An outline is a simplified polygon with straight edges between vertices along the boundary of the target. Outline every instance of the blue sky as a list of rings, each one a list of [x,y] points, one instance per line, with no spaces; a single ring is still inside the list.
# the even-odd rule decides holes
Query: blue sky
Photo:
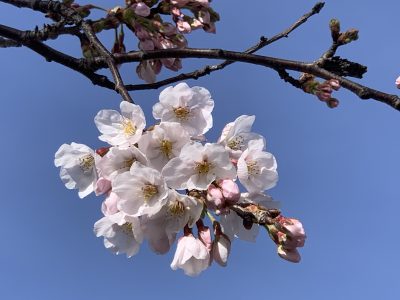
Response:
[[[268,149],[277,157],[280,182],[269,193],[282,202],[283,214],[303,220],[308,236],[300,264],[292,264],[282,260],[275,253],[275,247],[265,233],[261,233],[255,244],[235,240],[227,268],[213,266],[196,278],[188,278],[180,271],[172,271],[169,266],[174,252],[159,257],[143,245],[138,255],[131,259],[110,254],[92,232],[94,222],[101,217],[100,206],[102,199],[93,196],[80,200],[76,192],[65,189],[53,164],[54,153],[62,143],[75,141],[94,147],[102,146],[92,119],[101,108],[118,108],[120,99],[114,92],[93,86],[86,78],[54,63],[48,63],[28,49],[0,49],[2,115],[0,122],[2,137],[0,152],[3,164],[0,180],[3,193],[0,226],[2,245],[0,249],[0,299],[106,299],[126,298],[167,299],[189,297],[194,300],[206,297],[241,299],[261,298],[302,299],[398,299],[400,292],[398,273],[400,262],[397,255],[400,244],[397,238],[399,199],[400,142],[399,138],[400,113],[378,102],[361,100],[345,90],[336,93],[341,105],[332,111],[316,99],[282,82],[273,71],[260,67],[238,63],[210,76],[187,83],[203,86],[210,90],[215,101],[214,126],[207,138],[215,140],[225,124],[242,114],[256,114],[255,131],[266,136]],[[398,31],[398,15],[399,5],[397,1],[328,1],[324,10],[286,39],[261,50],[260,54],[307,61],[315,59],[329,47],[330,37],[327,24],[332,17],[340,19],[344,28],[356,27],[360,30],[360,40],[339,50],[338,54],[368,66],[368,72],[361,83],[391,93],[397,93],[393,80],[400,74]],[[213,6],[222,15],[215,35],[198,32],[189,36],[190,46],[242,50],[255,43],[261,35],[271,36],[284,29],[314,5],[315,1],[251,1],[251,5],[245,5],[243,1],[214,1]],[[41,15],[0,3],[1,23],[28,30],[47,21]],[[142,106],[150,124],[152,106],[157,100],[159,91],[142,91],[131,93],[136,102]],[[75,39],[66,37],[49,43],[74,55],[80,55]],[[126,65],[121,70],[126,81],[136,81],[135,65]],[[186,71],[211,61],[188,60],[183,63]],[[91,2],[106,6],[110,1]]]

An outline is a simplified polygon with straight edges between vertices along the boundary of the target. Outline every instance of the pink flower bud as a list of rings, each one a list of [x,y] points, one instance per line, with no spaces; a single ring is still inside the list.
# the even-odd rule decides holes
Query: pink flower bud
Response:
[[[221,189],[212,184],[209,185],[207,192],[207,199],[212,208],[216,208],[223,207],[225,202]]]
[[[329,100],[331,97],[331,93],[323,92],[316,92],[316,94],[315,94],[318,98],[320,100],[325,102]]]
[[[303,247],[305,242],[306,236],[302,223],[298,219],[286,218],[282,216],[276,218],[277,220],[276,227],[286,236],[278,235],[280,241],[286,248],[290,248]]]
[[[177,26],[177,27],[180,32],[185,33],[190,33],[192,28],[188,22],[181,20],[180,20],[176,22]]]
[[[141,2],[136,4],[135,3],[132,7],[134,10],[135,14],[140,15],[138,16],[146,17],[150,15],[150,9],[145,3]]]
[[[334,79],[330,79],[328,82],[331,87],[335,90],[336,90],[336,91],[340,89],[341,86],[338,80]]]
[[[102,195],[102,194],[106,193],[111,190],[111,181],[108,180],[108,179],[101,177],[97,180],[96,184],[95,191],[96,196]]]
[[[218,184],[222,191],[222,194],[226,201],[230,202],[232,204],[237,203],[235,202],[239,201],[241,195],[240,192],[238,185],[232,180],[222,180],[218,182]]]
[[[337,99],[333,98],[331,98],[327,103],[328,107],[331,108],[335,108],[339,105],[339,101]]]
[[[297,249],[286,249],[281,245],[279,245],[277,251],[278,255],[282,258],[286,260],[291,262],[296,263],[300,262],[301,258],[301,257]]]
[[[400,90],[400,76],[396,79],[395,83],[398,89],[399,88]]]

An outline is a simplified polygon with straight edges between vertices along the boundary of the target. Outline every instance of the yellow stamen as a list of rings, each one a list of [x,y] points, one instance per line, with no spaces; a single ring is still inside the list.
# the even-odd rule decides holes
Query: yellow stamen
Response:
[[[158,193],[158,191],[157,186],[151,184],[147,184],[142,187],[142,190],[145,201],[147,201]]]
[[[135,161],[137,161],[135,157],[132,158],[125,161],[124,162],[122,169],[123,168],[130,168]]]
[[[187,106],[183,107],[179,106],[181,107],[173,108],[173,110],[177,118],[182,121],[183,120],[187,120],[190,113],[190,110]]]
[[[172,152],[172,143],[170,141],[166,140],[162,140],[161,143],[160,149],[163,154],[169,159],[170,159]]]
[[[195,165],[195,170],[196,170],[198,174],[207,174],[210,170],[212,166],[207,160],[205,160],[201,162],[196,162]]]
[[[227,146],[233,150],[241,150],[244,140],[245,139],[241,136],[236,136],[236,137],[230,140],[227,145],[229,145]]]
[[[185,207],[183,203],[177,199],[168,205],[168,210],[172,216],[179,217],[183,215],[185,210]]]
[[[247,168],[249,175],[259,175],[260,173],[260,169],[257,164],[257,162],[253,161],[249,161],[251,162],[247,162]]]
[[[84,173],[87,173],[91,171],[95,161],[93,155],[91,154],[87,154],[79,158],[79,165],[81,169]]]
[[[133,235],[133,230],[132,223],[127,222],[122,225],[121,226],[122,231],[126,234],[129,235]]]
[[[122,122],[123,130],[126,136],[131,136],[135,134],[137,129],[134,125],[131,120],[124,118]]]

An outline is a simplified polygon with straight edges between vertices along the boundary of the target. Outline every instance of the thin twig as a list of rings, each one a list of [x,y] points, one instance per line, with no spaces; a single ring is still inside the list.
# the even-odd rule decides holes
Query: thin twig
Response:
[[[97,74],[90,69],[87,65],[86,60],[82,59],[78,59],[58,51],[38,41],[31,40],[25,41],[22,38],[24,31],[17,30],[17,29],[5,26],[0,24],[0,35],[8,38],[29,48],[43,57],[49,62],[54,61],[71,69],[78,72],[86,77],[91,80],[93,84],[97,85],[111,89],[114,89],[114,84],[108,80],[106,76]]]
[[[83,30],[89,40],[92,44],[102,56],[105,60],[112,74],[115,84],[115,88],[119,93],[123,99],[123,100],[131,103],[135,103],[134,102],[126,88],[124,84],[116,63],[112,55],[98,39],[91,26],[88,22],[84,21],[80,24]]]

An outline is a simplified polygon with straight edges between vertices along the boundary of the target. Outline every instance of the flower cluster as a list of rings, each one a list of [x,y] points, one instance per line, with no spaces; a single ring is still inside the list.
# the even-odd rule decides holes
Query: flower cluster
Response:
[[[78,194],[82,198],[93,192],[97,195],[106,195],[101,208],[104,217],[93,225],[96,236],[103,237],[105,247],[117,254],[125,253],[129,258],[137,253],[142,242],[146,240],[154,252],[160,254],[167,253],[178,237],[177,247],[171,269],[182,268],[187,275],[194,276],[206,269],[214,261],[222,266],[226,265],[234,237],[250,241],[255,239],[260,226],[246,223],[232,208],[242,205],[252,204],[260,208],[276,208],[276,202],[263,192],[277,184],[278,177],[275,157],[265,150],[266,142],[262,136],[251,131],[256,117],[243,115],[224,127],[217,143],[206,143],[204,135],[213,125],[212,113],[214,102],[208,90],[201,87],[189,87],[185,82],[161,91],[158,103],[153,106],[153,116],[160,122],[146,128],[146,121],[141,107],[124,101],[120,105],[120,111],[102,109],[93,119],[100,133],[99,139],[110,144],[95,151],[85,145],[74,143],[62,145],[55,155],[55,165],[60,168],[60,177],[68,189],[78,189]],[[296,220],[277,216],[266,228],[278,246],[278,254],[285,259],[296,262],[300,259],[296,248],[303,246],[305,237],[301,223]],[[246,193],[240,193],[239,184],[246,189]],[[207,224],[211,223],[213,231]]]
[[[187,40],[183,34],[187,34],[194,30],[201,28],[205,31],[211,33],[215,33],[215,22],[219,21],[219,16],[210,6],[209,0],[127,0],[125,8],[117,7],[109,10],[106,20],[111,23],[124,24],[135,34],[139,41],[138,48],[145,51],[162,49],[183,48],[187,47]],[[148,60],[140,62],[136,70],[139,77],[149,83],[155,82],[157,73],[160,73],[162,66],[174,71],[177,71],[182,68],[181,59],[177,58],[165,58],[163,59]],[[125,46],[121,42],[121,38],[116,37],[117,51],[113,53],[121,53],[125,52]],[[161,17],[167,15],[171,16],[171,22],[166,21]],[[101,26],[97,26],[98,30],[102,29],[102,26],[107,26],[107,22],[103,22]]]

